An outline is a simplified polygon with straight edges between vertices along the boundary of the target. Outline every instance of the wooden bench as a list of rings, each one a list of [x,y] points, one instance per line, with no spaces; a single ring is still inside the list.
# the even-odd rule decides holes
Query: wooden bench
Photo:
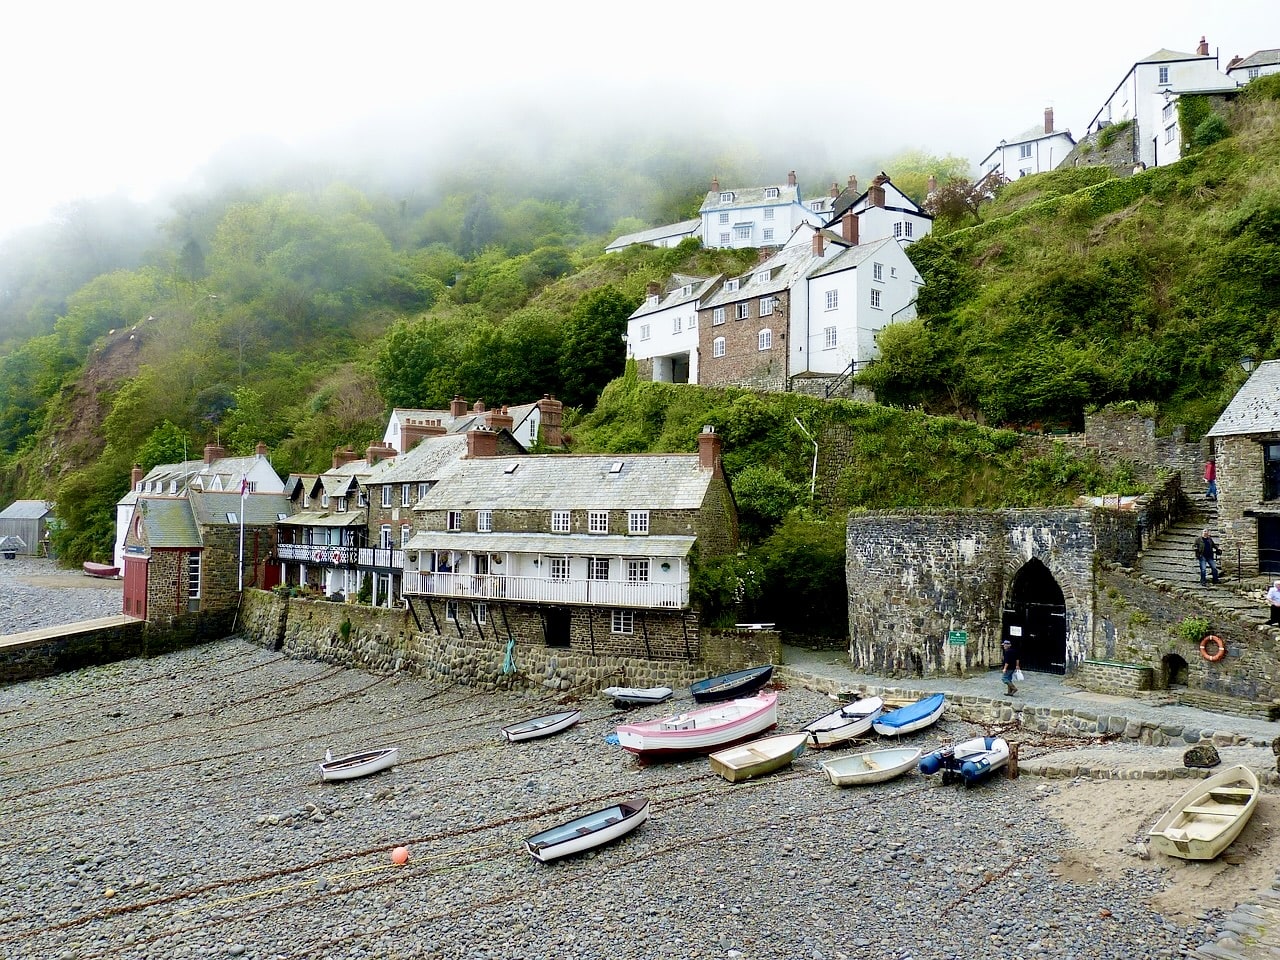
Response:
[[[1197,815],[1206,815],[1226,817],[1233,817],[1238,815],[1240,811],[1217,806],[1211,807],[1210,806],[1189,806],[1183,809],[1184,814]]]

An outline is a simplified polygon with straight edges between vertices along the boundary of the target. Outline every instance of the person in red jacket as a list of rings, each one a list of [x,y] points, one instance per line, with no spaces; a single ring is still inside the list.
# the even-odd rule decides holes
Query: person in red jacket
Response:
[[[1206,461],[1204,472],[1204,478],[1207,484],[1207,499],[1217,501],[1216,468],[1215,459],[1211,458]]]

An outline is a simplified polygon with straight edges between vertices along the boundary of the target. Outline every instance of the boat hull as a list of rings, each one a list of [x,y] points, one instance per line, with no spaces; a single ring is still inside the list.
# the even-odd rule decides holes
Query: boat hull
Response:
[[[878,696],[845,704],[831,713],[809,723],[803,729],[808,735],[810,749],[826,749],[844,744],[869,732],[875,719],[883,712],[883,700]]]
[[[637,688],[627,687],[610,687],[602,690],[602,695],[612,699],[615,704],[626,706],[656,704],[664,702],[672,697],[674,693],[673,689],[668,687]]]
[[[712,705],[659,720],[620,725],[617,729],[619,744],[626,750],[647,761],[675,758],[708,753],[752,739],[777,724],[777,693],[763,693],[755,696]]]
[[[917,766],[922,753],[920,748],[890,748],[870,751],[820,761],[821,768],[833,785],[841,787],[872,784],[888,781],[904,774]]]
[[[945,709],[945,695],[936,694],[899,709],[882,714],[872,724],[873,729],[882,736],[893,737],[905,735],[931,726],[940,719]]]
[[[83,571],[86,575],[98,578],[106,578],[113,579],[118,577],[120,572],[119,568],[105,564],[90,562],[83,562],[82,567]]]
[[[632,832],[648,819],[649,807],[647,798],[625,802],[593,812],[527,838],[525,842],[526,850],[538,861],[547,862],[605,845]]]
[[[1236,765],[1199,782],[1180,797],[1149,831],[1150,846],[1157,851],[1176,858],[1190,860],[1212,860],[1221,854],[1242,832],[1256,809],[1260,791],[1258,778],[1247,766]]]
[[[708,758],[713,771],[732,783],[771,773],[787,767],[804,752],[809,736],[804,733],[779,735],[751,740],[743,744],[712,753]]]
[[[550,736],[568,729],[578,723],[582,715],[580,710],[574,710],[545,715],[503,727],[501,733],[508,742],[517,742]]]
[[[1010,755],[1009,744],[1001,737],[978,737],[931,753],[920,760],[920,771],[927,775],[941,772],[944,784],[958,778],[968,785],[972,785],[986,779],[999,770],[1007,766]]]
[[[325,781],[340,781],[361,778],[390,768],[396,765],[399,759],[399,751],[397,747],[392,747],[360,752],[335,758],[328,757],[320,765],[321,778]]]
[[[695,701],[701,703],[711,703],[746,697],[762,689],[771,680],[774,667],[772,663],[752,668],[702,680],[691,685],[690,690]]]

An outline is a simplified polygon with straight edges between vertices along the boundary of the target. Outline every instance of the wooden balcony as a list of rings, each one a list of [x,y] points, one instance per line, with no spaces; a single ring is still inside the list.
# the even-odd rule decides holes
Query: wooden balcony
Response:
[[[610,580],[553,579],[537,577],[405,571],[402,583],[402,594],[408,596],[427,596],[487,601],[494,600],[557,605],[588,605],[623,608],[678,609],[688,607],[688,584],[645,581],[641,582]]]

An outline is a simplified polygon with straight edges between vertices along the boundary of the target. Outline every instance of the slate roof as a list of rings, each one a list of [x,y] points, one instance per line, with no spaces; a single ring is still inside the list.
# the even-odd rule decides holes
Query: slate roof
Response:
[[[53,504],[43,500],[16,500],[0,512],[0,520],[42,519],[53,511]]]
[[[634,557],[687,557],[697,538],[674,536],[637,536],[566,534],[475,533],[429,531],[416,533],[403,549],[433,550],[448,549],[463,552],[514,553],[550,555],[583,554]]]
[[[690,236],[694,234],[700,229],[702,222],[700,218],[651,228],[631,234],[620,236],[608,244],[606,250],[628,246],[649,243],[653,241],[675,236]]]
[[[649,303],[648,299],[627,319],[633,319],[675,307],[691,301],[696,301],[701,294],[720,279],[722,275],[706,278],[676,274],[672,276],[666,285],[667,292],[658,298],[658,303]],[[682,292],[687,285],[693,287],[688,294]]]
[[[722,284],[718,290],[700,305],[703,309],[726,305],[748,299],[774,294],[790,288],[817,263],[823,262],[826,258],[816,258],[812,252],[812,243],[785,246],[767,260],[754,267],[751,272],[738,278],[739,284],[736,290],[727,289],[728,283]],[[828,243],[845,243],[833,234],[826,233]],[[769,276],[766,281],[763,277],[767,271]]]
[[[827,257],[823,263],[818,265],[806,275],[811,278],[822,276],[857,267],[870,258],[887,245],[892,244],[896,246],[898,241],[890,236],[880,240],[847,248],[833,257]]]
[[[410,450],[390,460],[382,461],[366,480],[367,485],[376,485],[390,483],[413,483],[434,480],[445,466],[465,456],[467,448],[467,440],[463,433],[425,438]]]
[[[772,206],[784,206],[794,203],[801,203],[799,188],[784,183],[738,189],[726,188],[716,191],[708,191],[699,212],[724,211]],[[778,197],[767,198],[765,195],[767,190],[778,190]],[[733,199],[729,201],[720,200],[723,193],[733,193]]]
[[[713,472],[700,466],[698,454],[654,455],[621,454],[617,455],[539,455],[486,457],[456,461],[414,509],[465,509],[540,510],[563,509],[638,509],[661,510],[698,508],[704,500]]]
[[[1255,434],[1280,433],[1280,360],[1270,360],[1260,364],[1233,398],[1206,436],[1219,437]]]
[[[202,540],[190,503],[186,498],[153,496],[140,496],[134,511],[142,516],[146,544],[154,548],[202,547]]]
[[[400,420],[402,426],[408,418],[438,421],[446,430],[448,434],[460,434],[474,428],[486,425],[486,415],[494,408],[489,408],[482,412],[477,412],[469,408],[462,416],[454,417],[450,410],[430,410],[410,408],[395,408],[394,412]],[[513,429],[518,428],[538,406],[538,400],[529,403],[507,406],[507,414],[513,419]]]
[[[203,525],[226,525],[232,523],[228,519],[228,514],[235,514],[237,518],[234,525],[238,525],[241,512],[246,526],[264,526],[279,523],[279,514],[287,514],[290,508],[289,501],[283,493],[250,493],[242,499],[238,492],[208,492],[192,491],[189,495],[196,521]]]
[[[1280,49],[1268,49],[1257,51],[1227,68],[1229,73],[1242,69],[1280,64]]]
[[[278,521],[281,526],[337,527],[362,526],[366,523],[366,512],[363,508],[339,513],[327,510],[304,510]]]
[[[227,457],[216,460],[211,464],[206,464],[203,459],[186,461],[181,463],[156,465],[143,477],[144,483],[163,482],[166,493],[172,480],[177,482],[177,490],[181,491],[188,482],[194,483],[199,477],[200,483],[206,490],[212,488],[217,480],[223,489],[233,486],[238,488],[238,478],[248,474],[259,461],[258,455],[242,457]]]
[[[1134,64],[1155,63],[1163,63],[1190,60],[1208,60],[1213,59],[1210,55],[1174,51],[1163,48],[1139,60]]]

